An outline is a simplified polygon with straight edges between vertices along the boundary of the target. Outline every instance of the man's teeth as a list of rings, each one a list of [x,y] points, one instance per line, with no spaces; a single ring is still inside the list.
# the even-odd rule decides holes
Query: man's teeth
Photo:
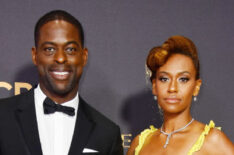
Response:
[[[59,75],[67,75],[69,73],[67,72],[53,72],[54,74]]]

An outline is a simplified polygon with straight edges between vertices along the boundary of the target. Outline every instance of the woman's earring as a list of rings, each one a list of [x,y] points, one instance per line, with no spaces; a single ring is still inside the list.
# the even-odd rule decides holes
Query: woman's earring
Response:
[[[197,100],[197,96],[193,96],[195,97],[193,99],[195,103]]]
[[[157,96],[154,96],[154,100],[157,100]]]

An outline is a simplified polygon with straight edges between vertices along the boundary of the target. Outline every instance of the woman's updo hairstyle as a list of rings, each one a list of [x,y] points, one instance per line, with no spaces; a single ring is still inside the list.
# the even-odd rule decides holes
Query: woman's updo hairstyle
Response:
[[[151,82],[155,77],[156,79],[156,74],[158,69],[167,62],[168,58],[172,56],[174,54],[182,54],[187,56],[191,58],[195,67],[196,71],[196,79],[199,79],[200,77],[200,69],[198,56],[197,52],[196,47],[193,42],[189,39],[185,37],[181,36],[172,36],[160,46],[152,48],[149,53],[146,62],[147,69],[146,73],[149,77],[150,76]]]

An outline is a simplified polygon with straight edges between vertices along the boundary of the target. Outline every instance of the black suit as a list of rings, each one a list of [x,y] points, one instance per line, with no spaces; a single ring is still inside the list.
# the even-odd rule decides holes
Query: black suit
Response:
[[[23,94],[6,99],[0,100],[0,155],[42,155],[35,110],[34,97],[34,91],[33,89],[28,92]],[[84,148],[88,148],[96,150],[102,155],[123,155],[122,143],[120,135],[120,128],[104,116],[91,107],[81,98],[80,99],[79,106],[78,110],[76,123],[73,137],[71,145],[69,152],[69,155],[81,155]]]

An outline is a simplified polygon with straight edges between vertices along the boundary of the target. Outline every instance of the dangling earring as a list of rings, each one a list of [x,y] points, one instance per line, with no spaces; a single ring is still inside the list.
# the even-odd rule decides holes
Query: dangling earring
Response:
[[[157,104],[159,112],[160,115],[163,116],[163,111],[160,105],[158,104]],[[156,102],[157,100],[157,96],[155,96],[153,97]]]
[[[195,103],[197,100],[197,96],[193,96],[195,97],[193,99]]]
[[[160,116],[164,117],[163,116],[163,111],[160,105],[158,104],[157,103],[158,107],[158,108]]]

